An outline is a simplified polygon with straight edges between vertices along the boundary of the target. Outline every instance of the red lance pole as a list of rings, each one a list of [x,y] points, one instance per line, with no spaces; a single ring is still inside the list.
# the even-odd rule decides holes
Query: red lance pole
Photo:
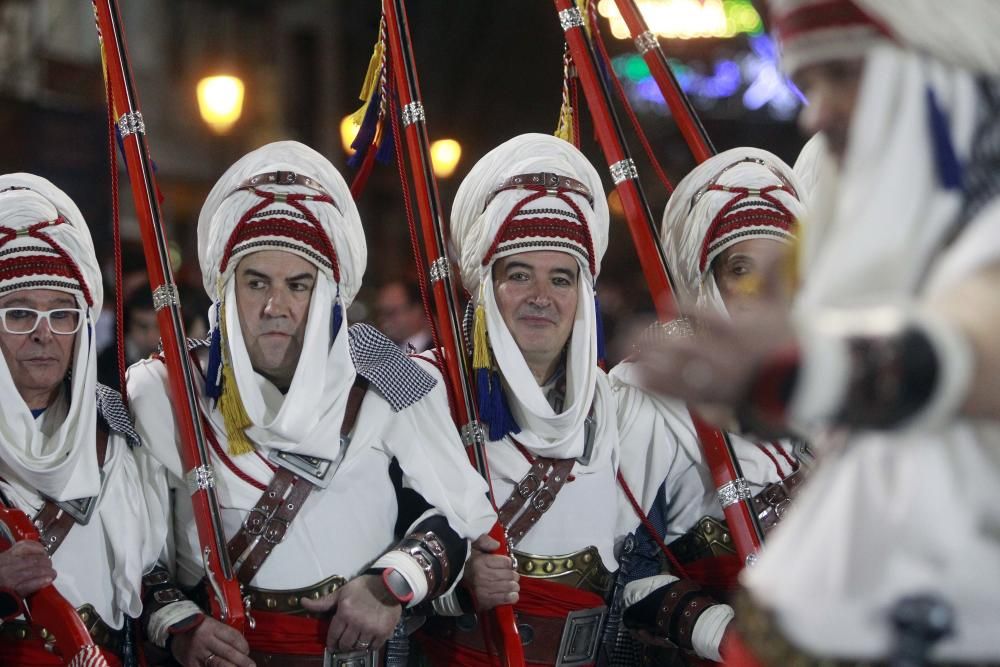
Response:
[[[93,640],[86,626],[70,602],[63,597],[53,585],[48,584],[25,598],[27,616],[33,625],[48,630],[56,640],[55,649],[67,665],[86,665],[90,667],[108,667],[108,663]],[[6,551],[18,542],[26,540],[40,541],[39,532],[25,513],[18,509],[4,507],[0,502],[0,552]]]
[[[671,279],[663,251],[657,240],[656,228],[633,161],[628,152],[620,126],[615,114],[605,79],[598,72],[596,59],[590,39],[585,30],[583,16],[572,0],[554,0],[572,57],[578,71],[600,144],[624,208],[627,223],[660,320],[665,322],[675,318],[677,313],[671,285]],[[752,562],[762,543],[763,535],[751,506],[749,489],[742,475],[727,434],[709,425],[691,409],[691,415],[713,478],[737,552],[742,562]]]
[[[185,335],[177,293],[168,255],[168,244],[159,206],[142,116],[129,62],[121,17],[116,0],[95,0],[94,5],[101,44],[105,55],[108,79],[124,149],[134,202],[139,222],[147,268],[168,372],[170,393],[181,438],[180,452],[191,497],[209,592],[212,615],[242,632],[246,620],[240,588],[229,562],[215,488],[214,475],[201,422],[194,377],[188,359]]]
[[[424,248],[427,256],[446,379],[457,423],[473,464],[489,483],[490,478],[485,450],[485,430],[479,419],[471,383],[470,355],[461,332],[462,312],[451,265],[447,256],[439,193],[431,165],[425,115],[413,56],[404,0],[385,0],[383,4],[389,41],[391,69],[395,84],[411,172],[415,187]],[[493,610],[502,638],[504,658],[506,667],[524,667],[523,649],[517,629],[513,608],[509,605],[502,605]],[[498,520],[489,533],[501,545],[495,553],[510,556],[504,528]],[[492,486],[489,495],[493,503]]]
[[[654,33],[650,31],[634,0],[615,0],[617,7],[628,28],[637,50],[647,64],[681,132],[698,163],[705,161],[716,152],[700,120],[694,111],[688,98],[683,94]]]

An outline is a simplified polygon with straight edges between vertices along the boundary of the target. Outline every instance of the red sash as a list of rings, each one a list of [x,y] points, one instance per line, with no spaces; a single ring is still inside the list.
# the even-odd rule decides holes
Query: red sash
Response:
[[[727,599],[740,589],[738,577],[743,568],[737,555],[723,555],[703,558],[685,564],[684,569],[689,578],[695,582],[711,595],[717,598]]]
[[[322,655],[325,649],[327,632],[330,624],[330,618],[316,618],[305,616],[259,611],[251,612],[256,624],[253,630],[247,630],[246,637],[251,649],[262,653],[296,655]]]
[[[729,631],[725,635],[723,643],[720,647],[720,652],[724,659],[724,664],[730,667],[763,667],[763,663],[759,662],[752,652],[740,638],[737,633]]]
[[[0,642],[0,665],[8,665],[22,667],[65,667],[66,661],[58,655],[50,651],[46,650],[44,641],[40,639],[25,639],[23,640],[11,640]],[[101,653],[110,667],[123,667],[118,656],[102,648]]]
[[[594,593],[539,579],[522,576],[519,581],[520,585],[519,601],[514,607],[515,613],[552,618],[565,618],[570,612],[603,606],[605,602],[600,596]],[[454,642],[428,636],[424,633],[418,633],[417,640],[424,654],[432,665],[447,665],[451,667],[483,667],[500,664],[498,658]],[[526,661],[526,667],[553,667],[553,663],[543,663]]]

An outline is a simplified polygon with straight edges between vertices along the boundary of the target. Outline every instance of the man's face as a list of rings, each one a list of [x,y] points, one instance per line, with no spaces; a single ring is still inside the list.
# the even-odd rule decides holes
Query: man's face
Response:
[[[237,306],[242,333],[253,368],[283,391],[290,385],[301,353],[311,298],[316,279],[317,270],[315,265],[296,255],[282,251],[266,250],[251,254],[240,261],[235,271]]]
[[[26,334],[8,333],[5,327],[0,326],[0,346],[15,385],[27,404],[32,408],[46,407],[54,396],[60,384],[66,376],[71,362],[77,334],[57,334],[52,332],[46,320],[40,318],[33,332]],[[59,291],[43,289],[27,289],[15,291],[0,298],[0,308],[27,308],[42,311],[64,308],[71,309],[79,308],[72,295]],[[12,327],[15,318],[31,316],[26,313],[11,312],[6,315]]]
[[[737,320],[742,316],[755,310],[765,303],[786,306],[790,298],[791,288],[788,271],[791,249],[789,244],[770,239],[749,239],[734,244],[726,249],[713,260],[712,269],[719,290],[729,314]]]
[[[493,268],[494,291],[501,316],[530,367],[549,368],[556,361],[571,335],[578,302],[579,264],[570,254],[554,251],[531,251],[498,259]]]
[[[424,313],[421,305],[410,301],[408,293],[404,285],[397,283],[390,283],[379,291],[376,303],[376,311],[379,328],[395,343],[400,344],[419,333],[424,327]]]
[[[126,336],[129,348],[129,353],[134,357],[133,361],[146,358],[157,350],[159,343],[160,336],[156,314],[155,310],[135,309],[129,315]]]
[[[830,61],[802,68],[795,73],[794,82],[808,100],[799,117],[799,124],[805,134],[810,135],[823,131],[830,151],[840,163],[843,159],[847,146],[848,132],[856,102],[864,61],[860,59]]]

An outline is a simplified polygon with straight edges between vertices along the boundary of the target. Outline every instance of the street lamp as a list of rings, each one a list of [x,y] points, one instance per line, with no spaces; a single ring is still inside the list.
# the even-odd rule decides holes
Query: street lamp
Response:
[[[205,122],[218,134],[225,134],[239,118],[241,114],[244,95],[244,84],[238,77],[227,75],[216,75],[203,78],[197,83],[197,96],[200,114]]]
[[[431,144],[430,151],[432,163],[432,168],[435,175],[440,178],[448,178],[453,174],[461,156],[461,146],[458,141],[451,139],[443,139],[435,141]]]

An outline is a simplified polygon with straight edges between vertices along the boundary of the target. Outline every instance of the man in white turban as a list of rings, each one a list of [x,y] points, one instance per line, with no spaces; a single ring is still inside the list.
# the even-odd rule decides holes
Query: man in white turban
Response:
[[[997,166],[1000,161],[1000,4],[986,0],[944,4],[925,0],[774,0],[770,6],[785,65],[811,102],[802,115],[804,129],[822,132],[836,169],[819,177],[811,212],[817,219],[803,245],[802,280],[791,328],[776,319],[750,327],[711,322],[696,340],[665,345],[651,365],[649,383],[689,399],[729,403],[758,423],[789,426],[811,434],[821,462],[758,564],[743,576],[750,594],[746,614],[739,614],[739,664],[1000,664],[1000,577],[1000,510],[994,492],[1000,482],[1000,292],[1000,207]],[[698,389],[677,382],[692,360],[711,369]]]
[[[622,475],[650,522],[639,530],[626,562],[625,625],[644,631],[655,638],[719,662],[719,646],[733,613],[727,605],[714,604],[737,589],[737,577],[743,565],[737,557],[712,475],[685,403],[645,392],[635,364],[627,361],[614,369],[610,375],[618,403],[622,448]],[[720,153],[696,167],[676,187],[665,209],[660,239],[673,278],[678,308],[693,318],[706,313],[739,321],[763,301],[788,300],[791,248],[803,207],[799,200],[799,186],[790,168],[774,154],[753,148],[737,148]],[[729,433],[732,448],[762,528],[768,533],[779,522],[802,478],[799,458],[804,449],[787,440],[756,438]],[[691,332],[691,319],[655,325],[646,336],[683,336]],[[652,664],[676,664],[681,658],[666,650],[646,649]],[[667,545],[681,572],[673,564],[660,572],[665,556],[657,540]],[[688,381],[698,382],[697,373],[689,372]],[[624,510],[630,515],[637,510],[629,504]],[[678,621],[695,617],[697,624]]]
[[[121,665],[131,642],[129,622],[141,614],[141,577],[154,565],[166,535],[166,525],[142,503],[143,486],[162,482],[139,470],[131,449],[140,443],[118,393],[96,383],[95,325],[103,299],[101,275],[89,230],[77,206],[48,180],[28,174],[0,175],[0,347],[3,357],[0,373],[0,505],[24,511],[38,529],[42,542],[22,541],[0,555],[0,606],[4,607],[0,629],[0,664],[13,665],[51,664],[50,635],[23,618],[24,598],[51,584],[75,607],[110,665]]]
[[[395,629],[403,609],[448,592],[461,573],[470,539],[488,529],[496,518],[485,497],[486,485],[470,466],[450,418],[444,385],[433,366],[418,364],[370,326],[347,327],[344,314],[360,287],[367,254],[360,218],[345,181],[327,159],[302,144],[287,141],[266,145],[239,159],[211,190],[198,221],[199,255],[206,289],[214,303],[210,317],[213,327],[201,403],[230,560],[249,600],[250,625],[245,638],[211,618],[179,634],[168,629],[178,612],[168,606],[150,613],[149,634],[162,647],[172,635],[170,651],[184,665],[307,665],[338,664],[379,665],[379,649]],[[171,410],[165,365],[154,359],[131,367],[128,387],[140,428],[176,490],[172,521],[176,546],[170,565],[182,587],[193,588],[202,580],[204,568],[176,445],[176,423],[163,417]],[[402,540],[393,531],[399,515],[414,508],[399,506],[389,471],[393,458],[401,465],[403,484],[419,493],[430,507],[412,518]]]
[[[600,620],[616,568],[615,542],[632,528],[619,529],[616,517],[618,438],[613,399],[605,374],[599,369],[594,284],[607,243],[608,210],[599,175],[573,145],[548,135],[527,134],[510,140],[481,158],[460,186],[452,209],[451,237],[459,256],[463,284],[472,297],[472,336],[480,418],[489,426],[487,452],[493,492],[515,556],[516,572],[508,558],[485,553],[497,545],[486,536],[474,548],[466,578],[480,609],[514,602],[527,659],[530,664],[554,665],[577,649],[579,664],[593,664],[601,633]],[[482,665],[491,662],[479,627],[439,617],[430,622],[424,647],[435,665]],[[570,636],[571,615],[589,619],[575,649],[559,640]]]

